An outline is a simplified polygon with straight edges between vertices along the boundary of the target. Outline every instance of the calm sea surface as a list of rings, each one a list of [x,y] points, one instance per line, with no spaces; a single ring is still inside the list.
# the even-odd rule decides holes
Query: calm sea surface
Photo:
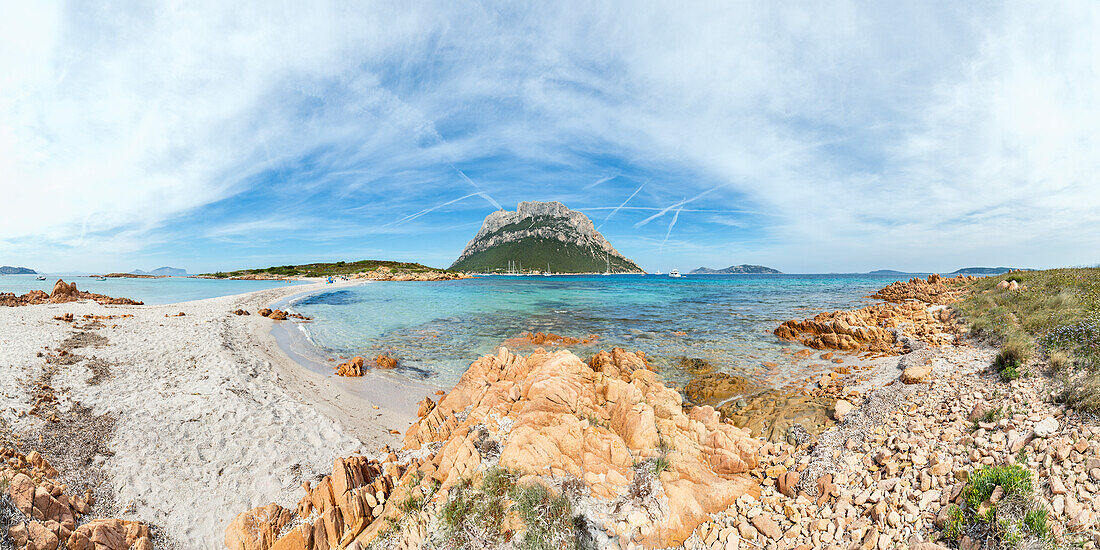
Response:
[[[569,347],[581,356],[616,346],[646,352],[665,378],[683,384],[687,377],[675,367],[681,357],[701,358],[712,362],[718,370],[750,376],[775,385],[798,384],[833,366],[816,357],[796,359],[790,355],[791,343],[778,340],[771,332],[782,321],[870,303],[866,296],[881,287],[912,275],[825,274],[821,275],[694,275],[677,279],[655,275],[492,277],[446,282],[379,282],[314,294],[294,301],[290,307],[315,319],[301,326],[322,354],[335,358],[388,352],[400,358],[404,373],[429,378],[443,387],[453,384],[472,361],[523,333],[540,331],[581,338],[594,334],[600,337],[594,343]],[[506,344],[520,352],[531,350],[512,341]]]
[[[0,275],[0,292],[12,292],[16,294],[23,294],[32,290],[42,290],[49,293],[59,278],[77,285],[79,290],[97,293],[115,297],[123,297],[141,301],[147,304],[165,304],[237,294],[300,283],[281,281],[252,281],[199,279],[175,277],[152,279],[140,279],[108,278],[103,281],[84,275],[49,274],[44,281],[36,280],[37,275]]]

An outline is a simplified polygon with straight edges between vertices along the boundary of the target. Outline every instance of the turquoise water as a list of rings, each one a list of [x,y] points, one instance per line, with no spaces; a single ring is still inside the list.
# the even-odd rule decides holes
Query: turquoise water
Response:
[[[0,292],[12,292],[16,294],[23,294],[32,290],[41,290],[50,293],[58,278],[77,284],[78,289],[115,297],[123,297],[141,301],[147,304],[165,304],[237,294],[301,283],[294,281],[253,281],[201,279],[174,277],[154,279],[135,279],[109,278],[103,281],[99,281],[92,277],[79,275],[51,274],[43,281],[36,280],[37,275],[0,275]]]
[[[445,387],[453,384],[473,360],[524,333],[542,331],[571,337],[600,336],[593,344],[569,347],[583,357],[594,351],[614,347],[645,351],[670,382],[683,383],[687,377],[675,368],[680,356],[704,358],[726,372],[748,375],[775,385],[798,385],[814,373],[836,366],[815,357],[796,359],[789,352],[799,347],[779,340],[770,332],[783,320],[812,316],[821,311],[849,308],[872,302],[865,296],[900,278],[895,275],[693,275],[677,279],[653,275],[522,277],[492,277],[446,282],[378,282],[311,295],[295,301],[290,307],[314,318],[314,322],[302,326],[322,353],[334,358],[388,352],[400,358],[405,373],[428,378]],[[511,343],[510,347],[524,352],[534,347]],[[767,362],[779,363],[779,367],[763,365]]]

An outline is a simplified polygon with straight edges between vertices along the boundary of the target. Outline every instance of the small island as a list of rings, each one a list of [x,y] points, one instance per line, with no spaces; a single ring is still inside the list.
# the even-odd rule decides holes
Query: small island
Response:
[[[0,275],[19,274],[38,274],[35,270],[28,268],[24,267],[4,266],[0,266]]]
[[[781,274],[781,271],[765,266],[745,264],[733,265],[726,268],[718,269],[713,269],[705,267],[699,267],[689,272],[689,274]]]

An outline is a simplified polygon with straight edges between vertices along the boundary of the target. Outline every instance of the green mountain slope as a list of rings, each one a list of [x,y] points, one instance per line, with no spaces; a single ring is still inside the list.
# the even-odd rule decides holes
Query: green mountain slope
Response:
[[[602,251],[558,240],[535,237],[528,237],[515,241],[509,241],[456,262],[450,269],[462,271],[481,272],[503,272],[509,270],[509,261],[513,262],[516,270],[531,271],[550,271],[556,273],[604,272],[610,263],[610,271],[614,273],[627,272],[641,272],[640,268],[629,259],[612,256],[602,257]]]
[[[597,231],[589,218],[580,212],[574,212],[557,202],[521,202],[515,212],[500,210],[487,216],[481,228],[449,269],[472,272],[547,271],[558,273],[610,272],[619,273],[643,273],[636,264],[622,255]]]

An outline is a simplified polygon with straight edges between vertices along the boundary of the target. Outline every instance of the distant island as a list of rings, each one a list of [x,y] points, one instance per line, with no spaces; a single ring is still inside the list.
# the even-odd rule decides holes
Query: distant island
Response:
[[[967,267],[955,271],[950,274],[955,275],[994,275],[1006,273],[1011,271],[1020,270],[1030,271],[1030,269],[1003,267]]]
[[[769,267],[757,265],[744,264],[740,265],[735,265],[720,269],[713,269],[705,267],[699,267],[689,272],[689,274],[781,274],[781,271]]]
[[[28,268],[23,267],[5,266],[0,266],[0,274],[6,275],[11,274],[38,274],[35,270]]]
[[[176,276],[183,277],[188,275],[187,271],[184,269],[169,267],[161,267],[148,272],[138,269],[132,270],[129,274],[138,275],[165,276]]]
[[[589,218],[580,212],[572,211],[559,202],[530,202],[520,202],[516,211],[497,210],[486,217],[480,229],[449,269],[469,272],[492,273],[550,272],[555,273],[645,273],[636,263],[622,255],[597,231]]]
[[[910,272],[894,270],[886,269],[880,269],[878,270],[874,270],[867,273],[872,274],[895,275],[899,275],[912,274],[916,272]]]
[[[218,272],[192,276],[196,278],[264,280],[275,279],[288,279],[310,277],[348,276],[356,278],[417,280],[441,280],[463,278],[461,274],[453,271],[434,268],[417,263],[376,260],[362,260],[353,262],[340,261],[336,262],[275,266],[265,268],[245,269],[227,272]]]

